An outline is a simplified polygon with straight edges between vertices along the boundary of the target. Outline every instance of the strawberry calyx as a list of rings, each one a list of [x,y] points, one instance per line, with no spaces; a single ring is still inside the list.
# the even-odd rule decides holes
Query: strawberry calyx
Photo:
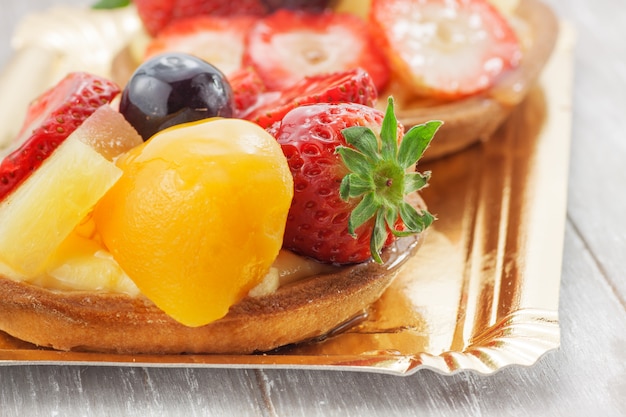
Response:
[[[361,199],[349,216],[348,232],[356,237],[355,230],[370,219],[375,218],[374,228],[370,241],[370,249],[373,259],[378,263],[383,263],[380,254],[389,232],[398,237],[423,232],[434,220],[434,216],[427,211],[414,208],[406,199],[408,195],[425,187],[430,177],[430,172],[412,172],[411,168],[416,165],[442,123],[441,121],[430,121],[413,127],[406,132],[398,147],[397,135],[398,123],[395,115],[393,98],[390,96],[379,138],[369,127],[355,126],[344,129],[342,133],[347,143],[352,146],[338,146],[336,150],[349,172],[342,180],[340,187],[340,197],[345,201],[356,198]],[[403,230],[397,230],[398,219],[404,226]]]

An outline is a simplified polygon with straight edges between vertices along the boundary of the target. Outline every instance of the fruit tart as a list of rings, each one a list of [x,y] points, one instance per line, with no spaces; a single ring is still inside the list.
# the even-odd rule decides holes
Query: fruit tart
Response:
[[[82,72],[72,72],[31,104],[22,132],[0,166],[1,199],[0,204],[0,329],[19,339],[53,349],[127,353],[254,353],[320,337],[360,314],[383,293],[406,260],[413,255],[423,240],[423,233],[434,220],[417,193],[428,183],[429,174],[414,169],[441,123],[433,120],[406,131],[395,117],[393,98],[384,113],[371,105],[376,98],[374,88],[350,101],[311,103],[286,109],[283,117],[266,128],[236,116],[237,99],[227,78],[214,66],[194,56],[181,53],[163,53],[143,63],[123,88],[108,79]],[[339,79],[347,85],[371,85],[371,79],[361,70],[343,74]]]
[[[420,76],[402,56],[393,29],[406,24],[399,15],[413,16],[417,6],[438,17],[448,9],[436,1],[392,1],[392,13],[375,0],[358,12],[339,14],[348,2],[296,4],[251,1],[235,9],[209,1],[182,6],[176,2],[134,2],[149,34],[141,55],[110,79],[82,72],[71,73],[30,105],[24,126],[0,166],[0,329],[22,340],[54,349],[128,353],[254,353],[321,337],[359,315],[385,291],[407,259],[416,253],[433,218],[418,194],[431,175],[416,170],[418,160],[443,141],[434,157],[459,149],[472,141],[445,126],[479,125],[496,119],[489,103],[507,107],[512,103],[494,93],[533,57],[499,12],[481,0],[455,2],[462,23],[480,15],[479,34],[495,31],[482,46],[480,60],[471,71],[487,71],[455,82],[437,76],[440,62]],[[453,41],[459,20],[442,29]],[[423,116],[442,107],[442,120]],[[451,71],[445,77],[465,77],[466,71]],[[300,66],[288,64],[298,55],[305,56]],[[435,146],[425,152],[437,131]],[[369,36],[371,27],[384,36]]]

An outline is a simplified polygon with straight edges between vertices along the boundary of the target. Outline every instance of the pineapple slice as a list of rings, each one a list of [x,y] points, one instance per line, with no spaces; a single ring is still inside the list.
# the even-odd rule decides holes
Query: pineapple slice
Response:
[[[85,229],[85,224],[95,232],[95,225],[92,218],[88,216],[83,223],[66,238],[51,258],[47,266],[47,273],[39,278],[42,282],[35,282],[47,288],[125,293],[133,296],[138,295],[140,291],[102,244],[94,238],[93,233],[84,234],[81,229]]]
[[[55,150],[30,177],[0,203],[0,262],[23,278],[35,277],[43,273],[49,260],[61,244],[92,209],[96,203],[121,176],[122,172],[111,160],[114,155],[142,143],[141,139],[120,114],[105,105],[90,117]],[[106,134],[94,143],[94,130],[99,131],[99,125],[106,126]],[[105,149],[114,151],[103,156],[100,152]]]

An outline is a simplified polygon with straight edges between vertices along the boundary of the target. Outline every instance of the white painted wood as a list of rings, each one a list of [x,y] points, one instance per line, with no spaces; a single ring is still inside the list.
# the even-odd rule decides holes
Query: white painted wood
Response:
[[[0,416],[149,416],[170,415],[193,416],[418,416],[626,416],[626,221],[626,116],[626,10],[608,0],[559,2],[548,0],[559,14],[574,23],[579,36],[576,51],[574,113],[567,230],[565,237],[560,309],[562,344],[560,350],[549,353],[531,368],[511,367],[489,376],[464,373],[447,377],[423,370],[410,377],[311,371],[174,369],[64,366],[18,366],[0,367]],[[9,40],[17,21],[27,13],[56,4],[55,0],[3,1],[0,13],[0,67],[6,64],[11,54]],[[90,4],[89,0],[62,0],[66,4]]]

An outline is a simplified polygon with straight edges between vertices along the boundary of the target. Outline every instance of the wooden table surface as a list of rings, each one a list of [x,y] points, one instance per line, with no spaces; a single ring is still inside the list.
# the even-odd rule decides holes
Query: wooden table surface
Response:
[[[561,347],[545,355],[532,367],[509,367],[489,376],[466,372],[445,376],[424,369],[409,377],[330,371],[261,370],[70,366],[0,366],[0,416],[146,416],[150,415],[301,416],[447,416],[456,415],[487,416],[626,416],[626,191],[626,42],[626,9],[608,0],[548,2],[561,18],[573,23],[577,33],[573,110],[573,124],[567,214],[560,300]],[[90,4],[90,0],[9,0],[3,2],[0,14],[0,69],[11,58],[10,38],[20,18],[31,12],[62,3],[70,5]]]

